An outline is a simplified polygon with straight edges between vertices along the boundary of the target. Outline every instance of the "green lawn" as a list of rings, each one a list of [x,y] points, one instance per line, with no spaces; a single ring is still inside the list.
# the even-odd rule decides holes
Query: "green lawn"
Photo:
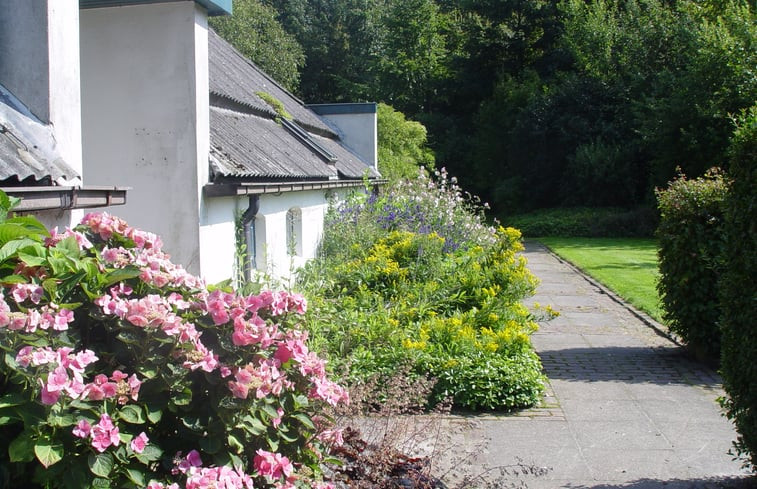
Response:
[[[546,245],[555,253],[578,267],[639,309],[645,312],[658,321],[662,321],[659,297],[655,287],[659,276],[656,241],[652,239],[628,238],[539,238],[538,241]]]

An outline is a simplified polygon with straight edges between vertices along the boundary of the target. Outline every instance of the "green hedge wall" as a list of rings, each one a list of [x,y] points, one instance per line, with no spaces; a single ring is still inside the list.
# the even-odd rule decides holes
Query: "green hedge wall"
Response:
[[[730,175],[733,179],[726,203],[726,238],[727,248],[724,259],[724,272],[721,280],[722,328],[722,358],[721,363],[724,386],[728,396],[725,405],[728,417],[734,421],[740,434],[736,447],[740,454],[748,457],[753,467],[757,465],[757,290],[756,284],[757,276],[757,106],[754,106],[741,120],[732,143]]]
[[[679,336],[696,355],[703,358],[718,358],[720,349],[720,333],[718,325],[721,312],[718,295],[718,281],[722,268],[722,258],[725,247],[723,210],[727,187],[726,180],[718,170],[712,169],[705,176],[691,180],[682,175],[670,183],[666,189],[657,190],[658,207],[660,212],[660,222],[657,232],[659,240],[659,260],[661,277],[658,286],[664,311],[663,316],[672,332]]]

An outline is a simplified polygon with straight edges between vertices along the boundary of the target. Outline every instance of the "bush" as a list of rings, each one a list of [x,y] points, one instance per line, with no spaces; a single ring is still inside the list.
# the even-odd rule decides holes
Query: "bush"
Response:
[[[103,214],[88,214],[77,229],[48,233],[34,218],[16,217],[0,221],[0,437],[8,446],[0,455],[0,487],[100,488],[115,487],[210,487],[224,478],[227,487],[322,487],[320,462],[338,433],[321,413],[324,407],[347,401],[346,391],[325,376],[324,363],[304,345],[308,333],[297,325],[306,304],[300,295],[268,291],[244,297],[220,288],[210,287],[167,259],[156,236],[128,227],[122,220]],[[12,202],[1,193],[0,202],[7,211]]]
[[[736,447],[739,454],[747,457],[753,467],[757,466],[757,330],[755,326],[757,290],[755,284],[757,270],[757,105],[743,116],[733,139],[731,150],[731,172],[732,182],[726,202],[726,222],[725,226],[727,247],[724,270],[720,283],[722,312],[722,341],[721,370],[728,398],[725,403],[728,417],[733,420],[740,434]]]
[[[654,233],[658,223],[658,217],[654,210],[647,208],[626,209],[616,208],[596,208],[578,207],[576,208],[561,208],[540,210],[527,214],[503,217],[500,219],[504,224],[517,228],[528,238],[545,237],[651,237]]]
[[[679,336],[694,353],[704,358],[717,359],[720,349],[720,331],[718,325],[721,311],[718,299],[718,280],[722,271],[722,257],[725,250],[723,209],[727,188],[727,181],[718,170],[712,169],[705,176],[691,180],[682,175],[668,185],[667,189],[656,191],[661,218],[657,234],[659,241],[659,260],[661,277],[658,286],[663,308],[663,317],[672,332]]]
[[[350,383],[361,383],[378,375],[386,379],[408,364],[412,376],[437,378],[429,406],[449,396],[457,406],[478,409],[514,409],[535,404],[544,388],[541,366],[532,349],[529,336],[537,327],[531,312],[519,302],[533,293],[536,282],[517,253],[522,249],[518,230],[487,227],[476,205],[463,197],[461,191],[440,172],[443,181],[436,185],[426,177],[389,188],[385,195],[364,197],[339,208],[329,215],[322,255],[304,269],[300,276],[312,306],[308,326],[317,345],[326,351],[331,362],[347,370],[346,377]]]

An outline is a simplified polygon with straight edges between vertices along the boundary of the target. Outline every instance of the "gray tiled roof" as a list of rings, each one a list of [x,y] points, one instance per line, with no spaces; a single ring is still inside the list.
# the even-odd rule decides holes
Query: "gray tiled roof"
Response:
[[[210,116],[211,160],[214,172],[225,177],[308,178],[317,178],[326,179],[337,176],[337,168],[330,165],[304,145],[299,143],[286,129],[271,119],[211,106]]]
[[[283,88],[216,34],[209,30],[209,70],[211,99],[210,120],[211,167],[215,177],[242,179],[327,180],[340,178],[359,179],[364,176],[379,177],[376,171],[338,141],[338,135],[316,114]],[[256,92],[266,92],[281,102],[292,117],[292,124],[277,122],[278,116],[270,106],[258,96]]]
[[[51,128],[41,123],[3,87],[0,85],[0,182],[23,181],[32,185],[37,182],[46,184],[61,183],[80,178],[79,174],[62,159],[55,149],[55,141]]]
[[[272,116],[276,115],[272,108],[255,93],[265,92],[281,102],[286,110],[298,124],[312,131],[317,131],[324,134],[335,135],[331,129],[313,112],[305,107],[303,102],[284,89],[279,85],[252,62],[246,58],[213,31],[209,29],[209,76],[210,92],[234,100],[257,110],[268,113]]]

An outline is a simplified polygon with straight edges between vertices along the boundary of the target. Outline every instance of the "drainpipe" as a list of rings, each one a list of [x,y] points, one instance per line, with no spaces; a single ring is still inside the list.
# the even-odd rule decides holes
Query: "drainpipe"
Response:
[[[249,195],[249,205],[242,215],[242,225],[245,238],[246,252],[246,258],[244,265],[244,274],[247,281],[251,280],[251,271],[255,255],[254,245],[255,246],[254,228],[252,225],[259,210],[259,195]]]

